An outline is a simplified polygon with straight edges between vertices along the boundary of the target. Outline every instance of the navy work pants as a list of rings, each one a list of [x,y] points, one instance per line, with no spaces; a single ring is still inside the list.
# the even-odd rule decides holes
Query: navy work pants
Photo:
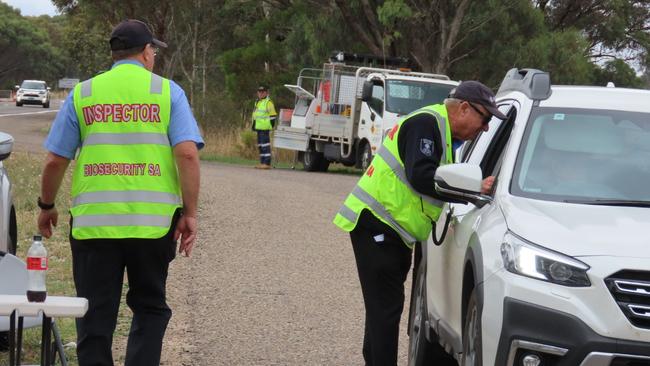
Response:
[[[78,297],[86,297],[90,303],[85,317],[77,319],[77,353],[79,366],[113,366],[112,347],[113,334],[115,330],[123,285],[124,271],[126,270],[129,287],[126,297],[126,302],[133,314],[126,352],[125,366],[159,366],[163,338],[168,322],[171,317],[171,311],[166,302],[166,282],[169,264],[175,258],[176,242],[172,239],[178,215],[176,215],[170,230],[165,236],[159,239],[100,239],[78,240],[70,236],[73,264],[73,275]]]
[[[259,151],[260,159],[260,163],[262,164],[271,165],[271,153],[270,134],[270,130],[257,130],[257,143]]]

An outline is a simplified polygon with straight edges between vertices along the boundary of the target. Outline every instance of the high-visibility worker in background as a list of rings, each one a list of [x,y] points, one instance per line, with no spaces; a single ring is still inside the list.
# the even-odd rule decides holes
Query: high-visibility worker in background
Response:
[[[492,115],[500,119],[506,118],[497,108],[492,91],[478,81],[466,81],[457,86],[443,104],[433,105],[415,111],[404,118],[387,134],[381,147],[334,219],[334,223],[345,231],[350,232],[366,311],[363,347],[363,356],[367,365],[396,365],[397,359],[399,323],[405,301],[404,284],[411,265],[412,250],[416,244],[426,241],[432,229],[432,222],[438,219],[443,203],[434,190],[434,177],[438,166],[453,163],[452,140],[472,140],[482,131],[487,131]],[[484,193],[491,191],[495,177],[489,177],[483,180],[482,189]]]
[[[113,365],[112,340],[116,325],[125,269],[128,274],[129,288],[125,299],[133,314],[125,360],[125,366],[159,366],[163,337],[172,312],[166,303],[166,282],[169,264],[175,258],[176,242],[180,237],[179,252],[187,257],[191,254],[197,231],[197,210],[200,174],[198,152],[204,143],[184,92],[176,83],[152,73],[158,47],[167,47],[165,43],[155,39],[146,24],[137,20],[125,20],[114,28],[109,41],[114,62],[111,69],[77,85],[58,113],[44,145],[49,152],[43,169],[38,222],[39,231],[49,239],[58,221],[55,199],[68,165],[80,148],[72,178],[71,231],[70,235],[74,279],[77,295],[89,299],[89,308],[84,317],[77,320],[77,352],[79,365]]]
[[[271,169],[271,153],[270,132],[275,125],[277,114],[274,105],[269,96],[268,88],[262,84],[257,90],[257,100],[255,103],[252,117],[253,121],[252,129],[257,132],[257,145],[259,150],[260,160],[260,164],[254,167],[260,169]]]

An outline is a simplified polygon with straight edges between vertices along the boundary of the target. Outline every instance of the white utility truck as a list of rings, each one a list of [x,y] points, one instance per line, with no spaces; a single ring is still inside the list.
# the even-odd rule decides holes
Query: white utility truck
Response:
[[[338,53],[338,59],[334,57],[320,69],[307,68],[300,71],[296,85],[284,85],[296,94],[294,110],[288,109],[280,110],[279,123],[274,135],[273,147],[294,150],[306,171],[326,171],[331,162],[337,162],[365,170],[379,148],[386,133],[405,115],[424,106],[441,103],[458,83],[444,75],[415,72],[403,69],[393,69],[346,65],[343,53]]]

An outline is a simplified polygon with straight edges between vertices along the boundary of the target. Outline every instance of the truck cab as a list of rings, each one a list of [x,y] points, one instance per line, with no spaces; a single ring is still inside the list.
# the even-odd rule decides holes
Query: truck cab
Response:
[[[324,64],[322,69],[309,68],[301,70],[295,85],[284,85],[296,94],[295,107],[290,110],[281,110],[279,124],[273,140],[273,147],[296,151],[306,171],[326,171],[330,163],[336,162],[366,170],[387,132],[404,116],[424,106],[441,103],[458,83],[444,75],[414,72],[406,69],[394,69],[347,65],[341,62],[332,61]]]
[[[363,169],[367,168],[372,158],[379,148],[386,134],[403,116],[428,105],[440,103],[445,99],[451,90],[458,84],[454,81],[441,79],[434,82],[428,80],[424,80],[420,77],[396,75],[378,72],[370,74],[364,84],[358,132],[360,147],[359,165]]]

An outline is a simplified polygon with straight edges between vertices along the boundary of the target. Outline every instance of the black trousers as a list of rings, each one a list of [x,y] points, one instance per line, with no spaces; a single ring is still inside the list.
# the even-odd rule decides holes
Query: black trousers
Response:
[[[73,275],[78,297],[88,298],[89,308],[84,317],[77,319],[76,325],[78,342],[77,349],[79,366],[98,366],[113,365],[112,350],[112,339],[116,325],[123,284],[124,273],[126,269],[129,287],[126,297],[126,301],[133,314],[126,352],[125,366],[159,366],[163,338],[168,322],[171,317],[171,311],[166,302],[166,282],[169,264],[175,258],[176,242],[172,239],[178,213],[167,235],[159,239],[101,239],[77,240],[70,236],[73,264]]]
[[[412,252],[392,229],[378,220],[368,211],[363,211],[356,227],[350,234],[356,261],[366,311],[363,348],[363,356],[367,366],[392,365],[397,365],[399,329],[399,324],[405,301],[404,284],[410,269]]]

